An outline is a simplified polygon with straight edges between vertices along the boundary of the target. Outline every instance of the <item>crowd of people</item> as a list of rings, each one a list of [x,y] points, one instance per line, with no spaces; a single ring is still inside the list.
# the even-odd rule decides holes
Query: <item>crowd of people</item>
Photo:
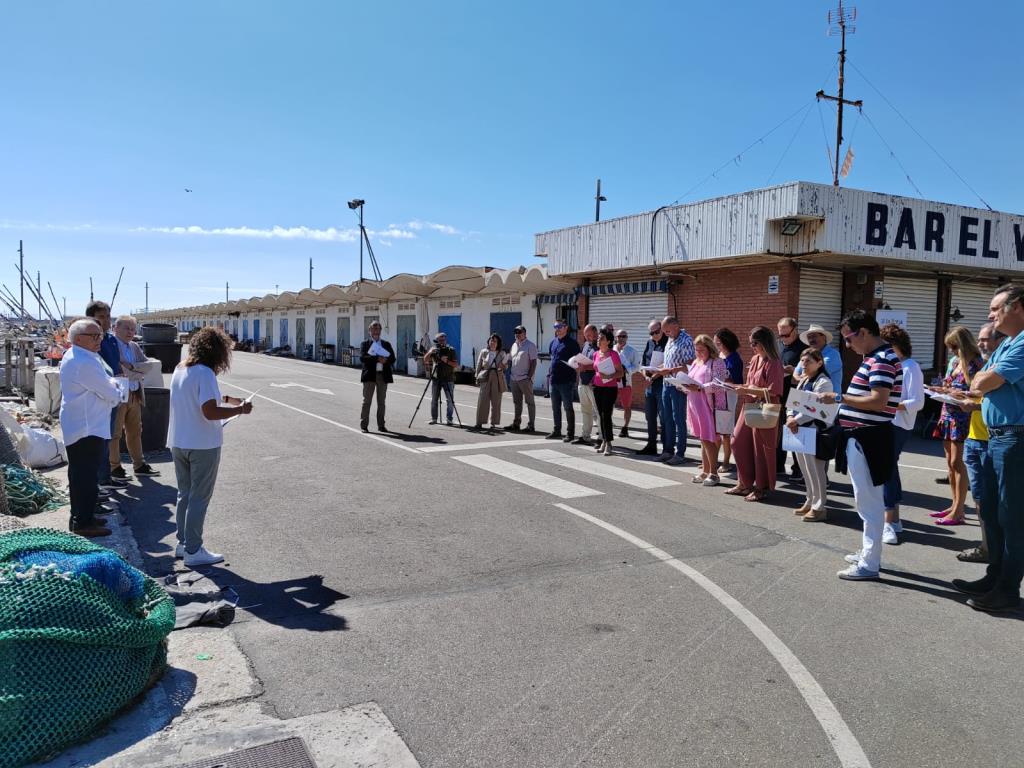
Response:
[[[121,438],[123,434],[135,477],[152,477],[161,474],[145,461],[142,439],[142,412],[145,406],[145,354],[135,340],[137,320],[124,314],[111,324],[111,307],[100,300],[88,304],[84,317],[68,325],[69,347],[61,357],[60,374],[62,399],[59,417],[68,457],[70,531],[92,539],[112,534],[106,518],[115,509],[105,502],[131,482],[121,462]],[[203,544],[203,526],[217,475],[224,421],[252,411],[252,403],[221,395],[215,377],[229,367],[232,341],[222,330],[207,326],[196,333],[190,341],[188,358],[175,368],[171,383],[168,441],[174,463],[178,492],[176,509],[177,543],[174,555],[193,567],[222,562],[224,556],[207,550]]]
[[[931,513],[937,526],[963,525],[968,489],[982,524],[982,545],[957,554],[962,561],[989,563],[987,576],[975,582],[953,581],[956,588],[971,594],[971,607],[996,611],[1017,605],[1024,566],[1024,489],[1011,467],[1024,467],[1024,287],[1009,284],[998,289],[990,308],[990,321],[977,334],[959,325],[944,337],[950,360],[944,376],[927,387],[907,330],[895,323],[880,328],[873,315],[860,309],[847,314],[840,324],[841,343],[862,359],[844,391],[842,358],[831,331],[815,323],[800,331],[796,318],[784,317],[772,328],[759,324],[748,333],[750,356],[744,365],[738,335],[726,327],[692,338],[673,315],[650,323],[642,352],[630,345],[627,331],[588,323],[579,343],[565,322],[554,322],[547,382],[554,426],[545,438],[594,447],[600,455],[612,456],[615,438],[628,436],[635,374],[643,374],[646,445],[632,453],[676,466],[684,464],[690,434],[700,442],[699,467],[691,481],[709,488],[732,479],[726,493],[754,503],[770,500],[779,478],[804,486],[805,499],[793,512],[809,523],[829,520],[829,467],[849,476],[863,527],[862,548],[846,557],[848,566],[836,574],[845,581],[878,579],[883,544],[898,545],[902,531],[900,509],[903,493],[898,461],[930,393],[945,397],[931,436],[942,440],[951,495],[949,506]],[[492,334],[475,361],[474,372],[479,391],[474,430],[500,429],[501,398],[511,388],[515,413],[508,431],[536,433],[533,387],[539,351],[520,325],[507,352],[499,334]],[[441,395],[447,397],[447,425],[452,423],[457,355],[442,332],[424,358],[432,367],[431,425],[439,422]],[[806,393],[823,406],[839,406],[833,421],[787,405],[791,389]],[[787,431],[796,437],[812,429],[810,449],[787,451],[783,446]],[[367,358],[364,344],[364,382],[373,364],[388,369],[388,359]],[[612,421],[616,405],[622,409],[623,424],[617,431]],[[787,454],[792,452],[792,471],[786,472]],[[572,403],[580,402],[580,425]]]

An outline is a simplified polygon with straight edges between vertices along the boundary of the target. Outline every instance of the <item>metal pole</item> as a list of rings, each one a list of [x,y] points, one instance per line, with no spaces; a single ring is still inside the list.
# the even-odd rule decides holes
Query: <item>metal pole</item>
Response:
[[[225,301],[229,303],[229,284],[230,283],[226,282],[225,287]]]
[[[148,314],[148,280],[145,284],[145,313]]]
[[[41,286],[41,274],[37,269],[37,287],[38,309],[38,315],[40,320],[42,320],[42,309]]]
[[[23,268],[24,264],[23,245],[23,241],[19,239],[19,271],[22,276],[22,280],[20,288],[20,306],[22,314],[26,315],[24,308],[24,272]]]
[[[364,204],[359,205],[360,217],[360,282],[363,282],[363,239],[365,230],[363,224],[363,210]]]
[[[94,301],[93,280],[91,275],[89,279],[90,283],[90,302]]]
[[[309,260],[309,288],[312,289],[313,275],[313,261],[311,257]]]
[[[596,193],[595,198],[596,205],[595,214],[595,222],[600,222],[600,214],[601,192],[601,183],[600,179],[597,179]]]
[[[844,69],[846,52],[845,47],[845,36],[846,32],[845,23],[842,14],[842,4],[840,1],[840,17],[839,21],[841,32],[841,46],[839,63],[837,128],[835,164],[834,171],[834,186],[839,187],[840,150],[842,141],[842,133],[844,98]]]

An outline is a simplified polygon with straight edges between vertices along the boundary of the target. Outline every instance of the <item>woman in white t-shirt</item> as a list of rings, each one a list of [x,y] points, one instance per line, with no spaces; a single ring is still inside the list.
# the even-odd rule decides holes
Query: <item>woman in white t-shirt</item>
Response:
[[[206,327],[195,334],[190,342],[187,359],[175,369],[170,386],[170,421],[168,442],[174,461],[178,492],[176,513],[177,535],[176,557],[183,558],[186,566],[193,567],[213,564],[224,560],[223,555],[207,550],[203,545],[203,530],[207,509],[213,494],[220,458],[224,420],[252,412],[252,402],[221,395],[216,376],[229,369],[232,341],[220,328]]]

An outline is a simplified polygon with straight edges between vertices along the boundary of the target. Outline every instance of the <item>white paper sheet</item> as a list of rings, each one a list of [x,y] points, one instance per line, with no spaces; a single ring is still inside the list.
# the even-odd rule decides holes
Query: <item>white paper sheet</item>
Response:
[[[597,371],[604,377],[610,377],[614,375],[615,371],[615,365],[613,360],[609,357],[602,359],[596,366]]]
[[[936,401],[956,406],[960,406],[966,402],[969,403],[979,404],[978,400],[969,399],[965,401],[944,393],[936,392],[925,387],[925,394]]]
[[[652,353],[650,363],[650,368],[659,369],[664,365],[664,352],[661,350],[654,350]]]
[[[829,426],[834,422],[839,410],[839,404],[822,404],[815,393],[804,390],[792,389],[785,405],[800,414],[823,421]]]
[[[387,350],[379,341],[375,341],[370,346],[368,350],[369,354],[380,357],[389,357],[390,354]]]
[[[799,427],[795,434],[787,427],[783,425],[782,448],[783,451],[787,451],[812,455],[816,453],[816,449],[817,429],[809,427]]]

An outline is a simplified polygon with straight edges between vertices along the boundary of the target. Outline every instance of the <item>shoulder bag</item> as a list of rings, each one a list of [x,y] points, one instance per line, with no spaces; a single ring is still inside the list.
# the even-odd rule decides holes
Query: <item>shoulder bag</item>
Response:
[[[743,418],[746,425],[753,429],[774,429],[778,424],[782,408],[781,404],[770,403],[770,391],[766,388],[759,388],[763,391],[764,402],[747,403],[743,405]]]

